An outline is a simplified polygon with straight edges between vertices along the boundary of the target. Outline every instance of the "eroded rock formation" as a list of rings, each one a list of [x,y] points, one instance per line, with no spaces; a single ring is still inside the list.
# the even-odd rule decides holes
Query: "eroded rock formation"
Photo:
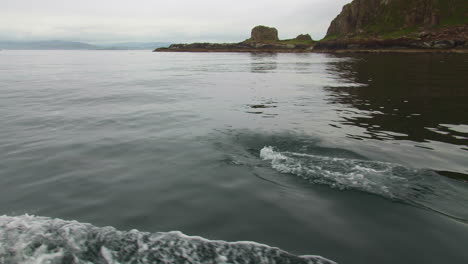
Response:
[[[327,33],[327,37],[314,47],[319,50],[353,49],[357,50],[386,49],[468,49],[468,0],[356,0],[344,6],[342,12],[332,21]]]
[[[327,36],[343,36],[357,34],[366,34],[379,35],[399,31],[406,31],[426,29],[438,26],[458,25],[468,23],[468,5],[466,0],[354,0],[353,2],[344,6],[342,11],[332,22],[327,32]]]
[[[280,40],[279,39],[278,35],[278,31],[276,28],[263,26],[257,26],[252,29],[251,34],[251,40],[257,42],[276,41]]]
[[[302,34],[298,35],[295,39],[299,41],[311,41],[313,40],[311,36],[308,34]]]

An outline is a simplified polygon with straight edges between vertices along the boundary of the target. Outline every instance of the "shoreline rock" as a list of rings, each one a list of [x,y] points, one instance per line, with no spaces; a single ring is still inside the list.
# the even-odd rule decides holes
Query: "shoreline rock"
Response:
[[[364,53],[381,54],[385,53],[408,54],[422,54],[435,53],[458,54],[468,54],[468,49],[412,49],[396,48],[391,49],[333,49],[315,50],[311,53],[316,53],[339,54],[345,54]]]
[[[166,48],[159,48],[153,51],[155,52],[311,52],[313,47],[314,46],[302,44],[292,44],[270,43],[246,42],[242,42],[240,43],[227,43],[223,44],[213,43],[202,43],[180,44],[173,44]]]
[[[468,49],[468,6],[462,4],[461,0],[446,0],[442,1],[432,0],[355,0],[344,6],[341,12],[331,23],[328,29],[326,37],[315,46],[316,50],[342,50],[347,49],[351,50],[374,49],[416,49],[453,50]]]
[[[462,25],[460,26],[454,26],[412,33],[411,35],[397,38],[384,39],[376,37],[362,38],[353,37],[332,39],[333,40],[322,40],[315,45],[314,50],[343,50],[347,49],[351,50],[374,49],[409,49],[432,50],[464,50],[468,49],[468,25]]]

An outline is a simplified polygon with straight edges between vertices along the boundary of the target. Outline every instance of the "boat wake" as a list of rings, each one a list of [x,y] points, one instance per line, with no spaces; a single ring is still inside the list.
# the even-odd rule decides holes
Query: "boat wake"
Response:
[[[201,263],[205,264],[226,263],[264,263],[329,264],[334,262],[318,256],[295,256],[279,249],[252,242],[239,242],[231,243],[223,241],[212,241],[199,237],[190,237],[178,232],[156,233],[147,233],[134,230],[126,232],[110,227],[99,228],[90,224],[27,215],[21,216],[0,216],[0,263],[5,264],[15,263],[34,264],[46,264],[64,263],[82,264],[153,263]]]
[[[468,189],[466,185],[439,175],[433,171],[425,169],[408,168],[398,164],[383,162],[348,158],[324,156],[278,150],[271,146],[267,146],[260,150],[260,158],[271,163],[272,168],[282,173],[299,176],[315,184],[322,184],[342,190],[348,189],[361,191],[382,196],[386,198],[411,204],[430,209],[465,222],[468,220],[468,212],[466,208],[468,201]]]

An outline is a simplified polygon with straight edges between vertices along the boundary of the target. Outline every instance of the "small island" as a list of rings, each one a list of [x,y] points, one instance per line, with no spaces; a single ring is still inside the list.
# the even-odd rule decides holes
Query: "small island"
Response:
[[[302,34],[293,39],[280,40],[278,36],[278,31],[276,28],[264,26],[255,26],[251,32],[251,38],[238,43],[202,43],[180,44],[173,44],[166,48],[160,48],[153,50],[156,52],[289,52],[287,53],[296,52],[311,52],[314,46],[317,42],[313,40],[309,34]]]

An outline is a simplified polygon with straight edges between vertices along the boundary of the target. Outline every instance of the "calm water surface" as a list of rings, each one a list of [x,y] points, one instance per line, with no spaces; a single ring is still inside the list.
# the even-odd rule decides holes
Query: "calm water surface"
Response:
[[[143,51],[0,51],[0,213],[5,215],[0,222],[23,219],[25,214],[64,219],[125,230],[136,229],[149,232],[176,230],[210,239],[232,241],[254,241],[283,249],[297,255],[314,254],[342,263],[467,263],[468,252],[468,56],[460,54],[374,55],[276,54],[230,54],[154,53]],[[0,240],[7,241],[8,224],[0,227]]]

